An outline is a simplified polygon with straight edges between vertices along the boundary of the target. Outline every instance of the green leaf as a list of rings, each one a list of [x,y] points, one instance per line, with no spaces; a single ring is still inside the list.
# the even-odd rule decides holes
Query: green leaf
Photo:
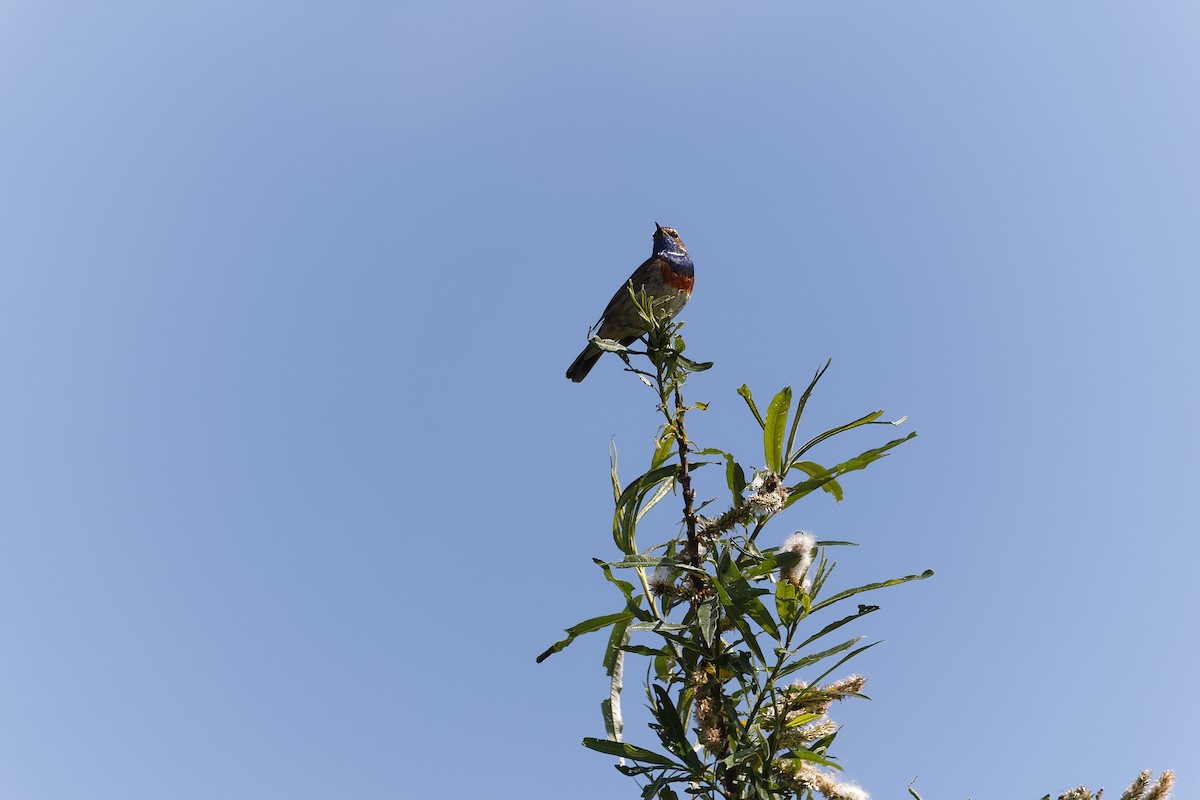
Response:
[[[717,598],[713,596],[706,599],[697,606],[697,620],[699,624],[701,635],[706,645],[710,645],[716,640],[718,621],[720,616]]]
[[[781,669],[777,674],[778,679],[811,665],[818,663],[826,658],[849,649],[865,637],[855,637],[829,649],[803,657]]]
[[[681,355],[676,355],[676,360],[679,365],[689,372],[696,372],[708,370],[714,365],[714,362],[696,362]]]
[[[609,453],[610,455],[610,473],[613,490],[614,503],[618,500],[621,492],[621,487],[617,470],[618,460],[615,439],[610,441]]]
[[[649,657],[655,657],[667,655],[662,649],[649,647],[644,645],[625,645],[620,648],[624,652]]]
[[[788,497],[784,504],[785,509],[813,491],[835,480],[837,476],[836,468],[832,468],[827,475],[811,478],[796,485],[788,489]]]
[[[745,477],[744,470],[733,458],[731,454],[725,453],[726,465],[726,477],[727,485],[731,491],[732,495],[733,508],[740,508],[743,502],[742,493],[747,483]]]
[[[631,620],[635,615],[629,611],[605,615],[589,619],[563,630],[568,634],[567,638],[557,642],[537,657],[536,662],[540,663],[554,653],[560,652],[573,642],[580,635],[600,630],[616,623]]]
[[[795,454],[797,458],[802,455],[814,446],[838,434],[873,422],[879,418],[885,412],[882,410],[877,410],[851,422],[828,430],[810,440]]]
[[[636,515],[635,521],[640,522],[647,512],[663,499],[671,492],[675,485],[675,479],[668,479],[659,485],[659,486],[646,502],[641,505]]]
[[[653,617],[649,612],[640,608],[641,595],[634,597],[634,587],[632,583],[618,579],[612,573],[610,566],[601,560],[593,558],[593,562],[601,568],[607,580],[615,585],[621,592],[626,601],[626,608],[643,620],[649,620]]]
[[[689,742],[678,711],[666,690],[660,686],[654,683],[653,687],[657,702],[651,709],[660,724],[667,739],[672,743],[675,754],[684,759],[685,763],[696,772],[702,772],[705,767],[697,756]]]
[[[657,441],[654,456],[653,454],[651,468],[656,469],[660,467],[670,455],[676,442],[674,437],[668,435],[664,435]]]
[[[628,641],[628,629],[631,622],[627,620],[615,623],[612,630],[602,663],[605,669],[607,676],[612,677],[617,667],[624,643]]]
[[[764,448],[765,458],[768,469],[781,475],[784,471],[783,462],[783,443],[792,396],[791,387],[785,387],[771,400],[764,424]]]
[[[627,556],[620,561],[612,562],[604,562],[594,559],[596,563],[618,569],[633,568],[654,568],[663,567],[702,574],[704,570],[687,564],[674,558],[668,557],[645,556],[633,554]]]
[[[730,617],[730,618],[741,634],[744,642],[750,649],[761,663],[766,663],[766,659],[754,633],[753,629],[749,626],[746,617],[740,614],[736,614]]]
[[[785,452],[788,462],[793,459],[792,451],[797,430],[808,400],[817,383],[831,364],[831,359],[828,359],[824,366],[817,370],[812,380],[799,399],[795,413]]]
[[[784,728],[789,728],[800,727],[821,718],[820,714],[804,713],[788,719],[784,725]]]
[[[678,465],[672,464],[653,469],[631,482],[623,491],[619,497],[616,504],[618,508],[628,505],[638,499],[660,482],[669,478],[675,478],[679,470]]]
[[[628,554],[634,550],[634,532],[636,527],[638,507],[646,493],[662,481],[675,477],[678,473],[679,465],[671,464],[651,470],[633,481],[623,490],[617,499],[614,514],[613,528],[614,542],[621,551]]]
[[[797,749],[789,752],[788,759],[798,761],[806,761],[815,763],[842,771],[843,767],[833,761],[823,757],[816,753],[806,749]]]
[[[605,352],[624,353],[629,349],[618,341],[602,338],[598,336],[594,336],[590,341],[595,348]]]
[[[800,592],[793,584],[786,580],[780,580],[776,586],[775,598],[777,611],[782,625],[789,628],[799,616],[800,606]]]
[[[725,552],[719,561],[718,576],[712,581],[721,603],[730,612],[726,615],[736,623],[745,615],[751,618],[773,637],[778,639],[779,635],[775,621],[758,597],[769,592],[765,589],[759,589],[752,586],[741,573],[735,561]],[[747,645],[760,652],[752,634],[748,635]],[[744,627],[743,634],[747,632],[750,628]]]
[[[829,474],[829,470],[821,465],[811,461],[799,461],[791,465],[800,469],[811,477],[821,477]],[[843,498],[843,492],[836,480],[830,480],[822,483],[821,488],[834,496],[836,502],[840,502]]]
[[[858,618],[879,609],[877,606],[860,606],[859,611],[827,625],[822,629],[811,636],[799,645],[799,647],[805,647],[825,635]]]
[[[750,596],[743,605],[747,614],[775,639],[779,640],[779,634],[776,623],[766,607],[757,596]],[[761,593],[767,594],[766,590],[755,590]]]
[[[762,557],[759,562],[744,570],[744,574],[747,579],[757,578],[770,573],[787,570],[796,564],[802,558],[801,554],[793,552],[774,552]]]
[[[849,472],[863,469],[871,463],[885,455],[887,451],[916,437],[918,433],[914,431],[904,437],[893,440],[880,447],[869,450],[852,459],[838,465],[839,474],[844,474]]]
[[[913,432],[906,436],[893,440],[880,447],[869,450],[849,460],[827,470],[826,474],[818,475],[789,488],[789,495],[784,508],[789,506],[808,494],[846,473],[863,469],[871,463],[885,455],[887,451],[915,437],[917,433]]]
[[[755,404],[748,386],[744,383],[737,391],[739,395],[743,397],[755,418],[761,426],[765,428],[765,423]]]
[[[912,575],[880,582],[868,584],[842,591],[813,606],[812,611],[814,612],[847,598],[860,593],[889,587],[913,581],[926,579],[934,575],[933,570],[928,570],[918,575]]]
[[[880,640],[858,648],[848,653],[810,683],[814,686],[818,685],[843,664],[865,651],[879,644]],[[866,697],[863,695],[854,695],[846,694],[843,696],[857,696]]]
[[[651,766],[637,766],[620,763],[612,765],[621,773],[629,777],[634,777],[645,776],[655,772],[662,772],[663,767]]]
[[[658,633],[665,636],[670,633],[675,633],[687,631],[692,628],[688,625],[677,623],[667,623],[659,621],[651,622],[640,622],[630,625],[630,631],[639,632],[649,632]]]
[[[612,704],[611,698],[606,698],[601,704],[603,718],[606,732],[615,740],[619,738],[621,732],[616,728],[618,727],[613,717]]]
[[[664,682],[670,677],[672,668],[674,663],[674,658],[663,655],[656,656],[653,663],[655,674],[657,679]]]
[[[656,752],[622,742],[617,742],[591,737],[585,737],[582,741],[583,746],[598,752],[665,767],[683,768],[681,764]]]

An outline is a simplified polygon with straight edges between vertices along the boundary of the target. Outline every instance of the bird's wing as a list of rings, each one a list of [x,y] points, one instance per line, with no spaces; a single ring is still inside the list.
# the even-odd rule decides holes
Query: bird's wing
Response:
[[[653,276],[657,275],[659,269],[655,257],[651,257],[641,264],[621,286],[613,296],[602,313],[595,327],[597,329],[614,311],[624,308],[630,308],[632,303],[628,289],[632,281],[635,291],[639,290],[650,281]]]

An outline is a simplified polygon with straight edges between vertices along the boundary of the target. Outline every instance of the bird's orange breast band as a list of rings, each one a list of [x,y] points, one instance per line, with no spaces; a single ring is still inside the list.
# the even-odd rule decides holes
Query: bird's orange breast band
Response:
[[[664,283],[674,289],[684,291],[691,294],[694,284],[694,276],[689,276],[683,275],[675,271],[671,267],[665,260],[660,263],[660,271]]]

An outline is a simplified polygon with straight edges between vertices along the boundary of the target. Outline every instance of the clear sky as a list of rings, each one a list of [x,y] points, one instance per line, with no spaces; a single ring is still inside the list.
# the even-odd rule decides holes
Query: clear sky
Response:
[[[937,578],[892,590],[857,632],[886,641],[857,662],[874,700],[839,707],[841,759],[876,799],[900,797],[914,775],[926,800],[1035,798],[1082,783],[1116,792],[1141,768],[1180,769],[1179,798],[1200,792],[1196,621],[1200,203],[1200,7],[1192,2],[627,2],[59,2],[0,2],[0,270],[0,797],[22,800],[173,798],[637,797],[636,787],[578,741],[601,732],[601,638],[585,639],[540,666],[532,659],[571,622],[617,609],[590,557],[613,557],[606,449],[614,438],[629,470],[643,462],[656,420],[647,394],[607,356],[581,386],[562,377],[608,297],[649,251],[654,221],[677,227],[697,263],[697,289],[684,315],[691,354],[717,363],[690,386],[712,408],[692,421],[693,438],[757,462],[760,437],[734,390],[745,381],[763,398],[834,360],[809,410],[814,428],[884,407],[921,436],[846,482],[841,505],[822,494],[791,508],[775,529],[860,541],[843,559],[842,580],[863,582],[933,568]],[[876,430],[813,455],[832,462],[892,433]],[[724,491],[717,475],[703,476],[701,495]]]

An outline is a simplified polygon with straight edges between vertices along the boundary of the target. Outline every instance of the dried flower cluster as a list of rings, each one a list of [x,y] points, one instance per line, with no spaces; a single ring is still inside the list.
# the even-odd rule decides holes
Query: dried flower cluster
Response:
[[[845,696],[860,694],[866,683],[865,676],[855,674],[821,687],[810,687],[802,681],[796,682],[779,693],[774,709],[768,708],[766,714],[783,713],[787,719],[793,719],[802,714],[811,714],[822,716],[827,713],[833,701],[841,701]]]
[[[739,504],[728,509],[713,519],[700,519],[701,526],[698,533],[710,541],[740,525],[748,524],[756,517],[770,516],[782,510],[789,494],[780,475],[767,471],[757,472],[746,488],[752,494]]]
[[[780,548],[780,553],[796,553],[800,556],[800,560],[790,567],[781,572],[781,578],[798,587],[804,592],[808,592],[811,587],[811,581],[807,575],[808,571],[812,564],[816,543],[815,537],[811,533],[804,531],[797,531],[787,537]]]
[[[758,516],[769,516],[782,510],[788,498],[788,490],[779,475],[770,471],[757,472],[747,488],[753,494],[745,501],[752,513]]]
[[[1151,771],[1145,770],[1140,773],[1126,790],[1122,794],[1120,800],[1168,800],[1174,784],[1175,776],[1173,771],[1169,770],[1162,773],[1152,786],[1150,782],[1152,775]],[[1100,800],[1103,794],[1103,789],[1093,793],[1084,786],[1078,786],[1059,795],[1058,800]]]
[[[678,588],[675,583],[675,575],[667,568],[660,566],[654,570],[648,580],[648,584],[652,592],[658,596],[673,596],[677,594]]]
[[[791,685],[780,694],[773,708],[766,709],[763,716],[772,720],[776,714],[782,715],[785,725],[782,743],[789,748],[801,748],[835,733],[838,728],[834,721],[825,716],[833,702],[851,694],[859,694],[867,681],[861,675],[852,675],[821,687],[811,687],[801,681]],[[811,762],[800,759],[782,759],[775,764],[775,774],[801,792],[814,791],[831,800],[868,800],[867,793],[855,784],[838,780],[834,775],[819,768]],[[812,720],[802,723],[802,718]]]
[[[1151,776],[1151,772],[1147,770],[1142,772],[1121,796],[1121,800],[1167,800],[1170,796],[1175,780],[1175,773],[1171,770],[1164,771],[1152,786],[1149,783]]]
[[[705,668],[694,669],[689,675],[689,681],[695,693],[695,712],[696,728],[701,744],[711,752],[717,752],[725,743],[727,732],[721,706],[721,688],[712,665],[708,664]]]
[[[777,775],[800,792],[815,791],[829,800],[870,800],[866,791],[854,783],[840,781],[831,773],[821,769],[809,761],[798,759],[785,759],[775,763],[775,770]]]

